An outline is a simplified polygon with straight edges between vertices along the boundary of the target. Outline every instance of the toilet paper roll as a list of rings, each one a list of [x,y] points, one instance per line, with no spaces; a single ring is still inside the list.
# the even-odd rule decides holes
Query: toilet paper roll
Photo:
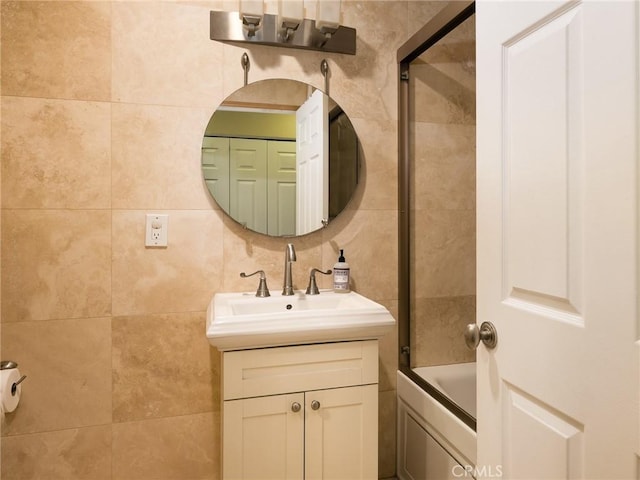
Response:
[[[12,390],[13,385],[17,383],[21,378],[21,375],[17,367],[12,369],[0,370],[0,385],[2,406],[5,413],[13,412],[19,404],[22,386],[20,383]]]

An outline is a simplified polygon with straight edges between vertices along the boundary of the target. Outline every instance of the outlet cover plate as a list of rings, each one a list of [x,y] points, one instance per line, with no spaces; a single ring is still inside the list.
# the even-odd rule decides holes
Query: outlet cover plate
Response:
[[[168,214],[146,214],[145,242],[145,246],[150,247],[168,247]]]

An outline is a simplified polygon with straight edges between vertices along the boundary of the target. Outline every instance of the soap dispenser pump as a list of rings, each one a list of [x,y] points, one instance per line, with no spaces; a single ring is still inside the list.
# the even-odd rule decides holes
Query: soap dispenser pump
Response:
[[[340,255],[338,259],[338,262],[334,264],[333,273],[334,271],[334,283],[333,287],[335,293],[346,293],[350,291],[350,269],[349,265],[345,260],[343,249],[340,249]]]

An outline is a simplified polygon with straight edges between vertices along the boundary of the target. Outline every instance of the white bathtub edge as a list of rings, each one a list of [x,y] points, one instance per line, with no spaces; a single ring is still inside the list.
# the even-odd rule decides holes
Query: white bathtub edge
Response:
[[[476,465],[477,453],[477,441],[476,432],[468,426],[436,400],[431,397],[401,372],[397,371],[397,396],[416,417],[415,420],[437,440],[462,465]]]

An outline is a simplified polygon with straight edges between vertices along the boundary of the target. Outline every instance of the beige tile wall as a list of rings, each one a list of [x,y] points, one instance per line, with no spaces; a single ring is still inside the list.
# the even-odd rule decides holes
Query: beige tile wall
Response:
[[[295,240],[299,260],[294,267],[294,281],[302,287],[309,266],[331,267],[339,247],[344,248],[351,266],[355,289],[397,311],[396,160],[397,115],[396,48],[434,12],[430,2],[344,1],[344,24],[358,28],[358,55],[346,56],[254,46],[245,49],[208,40],[209,9],[234,9],[234,1],[1,1],[2,65],[1,131],[2,283],[2,355],[17,361],[28,376],[19,410],[9,416],[2,432],[2,479],[214,479],[219,477],[220,410],[219,399],[220,356],[204,337],[204,312],[214,292],[250,288],[237,272],[263,268],[275,287],[281,279],[282,253],[285,241],[246,232],[227,219],[206,194],[199,167],[201,140],[208,118],[224,97],[242,85],[241,54],[246,50],[251,58],[250,81],[289,76],[321,87],[320,59],[327,57],[331,70],[331,94],[350,116],[361,139],[365,158],[363,181],[348,211],[324,231]],[[395,470],[395,404],[396,334],[382,340],[380,367],[380,476],[391,476]],[[169,248],[145,249],[143,239],[144,214],[150,212],[169,213]]]
[[[412,367],[475,361],[475,353],[467,349],[463,340],[464,326],[475,321],[475,65],[475,22],[473,16],[422,55],[411,65],[411,93],[412,101],[411,148],[413,160],[411,181],[412,225],[411,250],[412,300],[410,334]],[[420,8],[429,9],[434,8],[434,4],[423,4]]]

